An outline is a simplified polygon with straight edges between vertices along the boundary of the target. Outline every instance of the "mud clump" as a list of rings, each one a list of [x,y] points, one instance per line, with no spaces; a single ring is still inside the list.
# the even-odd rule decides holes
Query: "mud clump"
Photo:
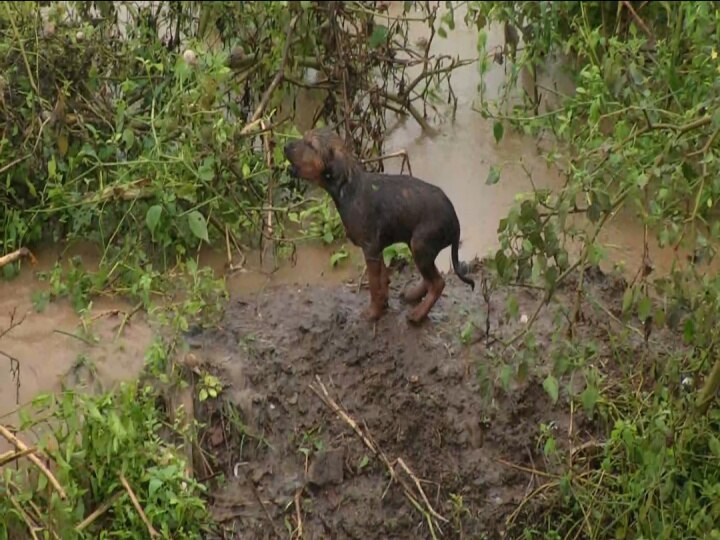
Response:
[[[212,403],[198,413],[198,419],[209,424],[212,436],[206,438],[206,449],[226,479],[212,494],[214,516],[245,539],[285,537],[301,523],[304,538],[431,538],[424,516],[409,503],[397,482],[391,482],[387,467],[371,453],[355,432],[310,389],[320,380],[334,400],[367,432],[392,463],[400,457],[419,479],[432,507],[449,521],[441,524],[447,538],[504,538],[505,518],[541,480],[523,469],[543,468],[542,448],[537,443],[541,423],[567,427],[569,420],[560,403],[553,405],[538,380],[528,380],[506,393],[480,383],[477,366],[490,363],[489,350],[483,339],[470,347],[460,344],[460,330],[469,313],[486,313],[484,300],[452,276],[427,322],[418,328],[405,322],[407,307],[398,300],[403,279],[394,276],[389,313],[374,326],[359,315],[368,301],[367,291],[344,286],[301,288],[282,287],[266,290],[254,298],[233,299],[221,327],[187,338],[193,352],[228,385],[222,395],[239,413],[245,434],[233,437]],[[520,311],[533,309],[537,298],[532,292],[519,295]],[[501,313],[507,296],[497,292],[490,308]],[[494,330],[510,335],[518,329],[509,322]],[[574,430],[583,433],[581,414],[576,416]]]

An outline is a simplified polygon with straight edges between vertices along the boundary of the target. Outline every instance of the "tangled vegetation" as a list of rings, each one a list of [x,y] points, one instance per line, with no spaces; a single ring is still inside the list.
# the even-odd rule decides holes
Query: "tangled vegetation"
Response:
[[[49,241],[92,240],[103,252],[99,270],[90,272],[79,263],[50,272],[48,296],[36,299],[39,308],[52,297],[70,296],[78,310],[103,289],[126,295],[171,327],[173,337],[148,351],[149,372],[164,384],[175,384],[180,371],[171,361],[178,333],[195,324],[213,324],[222,314],[223,283],[196,262],[201,246],[222,247],[231,266],[251,248],[286,254],[299,239],[317,239],[330,244],[342,235],[342,226],[326,197],[311,197],[284,172],[282,145],[304,122],[335,124],[371,167],[382,167],[383,135],[393,115],[407,115],[430,131],[425,114],[440,98],[454,99],[449,77],[463,60],[430,54],[431,40],[454,30],[455,18],[438,15],[439,2],[405,3],[405,17],[389,18],[382,2],[152,2],[26,2],[0,6],[0,209],[0,253]],[[491,260],[494,275],[483,291],[513,282],[541,288],[545,294],[523,333],[504,345],[511,355],[499,379],[527,370],[528,355],[537,354],[532,327],[562,283],[574,280],[574,301],[557,330],[554,368],[542,385],[555,402],[562,396],[597,422],[603,434],[595,460],[577,460],[575,449],[557,446],[550,430],[543,430],[543,454],[561,468],[508,523],[514,538],[720,538],[720,413],[717,406],[720,364],[714,349],[719,327],[720,283],[713,273],[720,182],[717,158],[720,10],[715,2],[502,2],[466,2],[465,24],[478,28],[479,70],[485,75],[493,58],[508,63],[507,88],[516,88],[522,71],[535,75],[536,89],[505,113],[507,103],[482,102],[481,113],[494,119],[493,135],[499,142],[509,127],[551,142],[546,159],[563,172],[565,183],[560,190],[530,192],[498,226],[501,247]],[[0,492],[0,539],[26,533],[58,538],[135,537],[148,535],[146,518],[165,527],[149,535],[193,539],[213,530],[200,483],[192,479],[178,449],[193,427],[166,416],[160,389],[140,384],[94,398],[67,392],[56,398],[40,397],[21,429],[42,425],[53,435],[47,448],[65,492],[60,494],[43,476],[5,467]],[[642,265],[626,287],[622,313],[628,332],[610,338],[615,361],[624,368],[621,382],[590,365],[591,347],[572,340],[586,304],[585,276],[604,259],[598,235],[614,214],[625,209],[636,213],[646,229]],[[537,76],[558,58],[573,68],[574,94],[560,95],[558,108],[544,108]],[[647,344],[664,325],[681,334],[685,349],[662,358],[632,356],[630,342],[638,336]],[[654,240],[677,249],[678,261],[669,276],[654,276],[649,246]],[[485,50],[489,23],[505,25],[506,50]],[[428,43],[409,43],[409,19],[435,26]],[[569,365],[582,367],[585,387],[575,392]],[[319,106],[309,116],[301,98],[319,95]],[[214,379],[203,382],[203,399],[218,392]],[[486,182],[503,182],[502,167],[496,163]],[[21,269],[21,261],[2,267],[9,280]],[[156,301],[178,292],[177,302]],[[580,241],[578,258],[570,247]],[[507,312],[520,317],[510,301]]]
[[[449,90],[450,72],[463,62],[456,58],[430,55],[431,40],[420,45],[408,42],[409,18],[433,25],[438,19],[439,3],[409,3],[400,18],[387,17],[387,5],[380,2],[159,2],[47,2],[3,3],[0,12],[0,253],[52,243],[92,242],[103,252],[98,269],[87,269],[79,258],[47,272],[48,290],[34,298],[37,310],[54,298],[68,297],[80,313],[99,291],[127,296],[171,329],[171,338],[151,354],[173,352],[178,334],[194,324],[211,325],[223,314],[224,283],[198,264],[199,249],[210,246],[227,252],[227,266],[241,266],[246,251],[259,248],[271,256],[284,257],[297,241],[316,238],[330,244],[343,232],[338,216],[325,197],[305,196],[305,186],[287,176],[281,146],[301,128],[319,122],[337,126],[362,158],[372,158],[367,167],[382,167],[383,136],[388,120],[405,114],[429,130],[426,115],[440,95]],[[38,403],[20,428],[25,430],[51,423],[54,446],[45,451],[60,466],[59,479],[66,487],[62,496],[43,479],[5,468],[0,500],[0,538],[15,538],[19,531],[56,538],[143,537],[149,531],[134,496],[147,513],[165,511],[163,530],[150,531],[152,537],[197,538],[209,521],[199,485],[188,477],[170,441],[180,430],[154,408],[162,392],[141,386],[95,397],[66,394],[51,403]],[[2,267],[4,279],[12,279],[25,264],[21,258]],[[167,383],[179,370],[167,366],[150,372]],[[310,94],[320,103],[309,119],[303,101]]]
[[[715,348],[719,327],[720,283],[712,271],[718,233],[717,206],[720,195],[718,160],[720,123],[718,108],[720,10],[715,2],[622,2],[505,2],[471,3],[470,13],[480,21],[504,24],[509,48],[518,61],[509,67],[507,84],[514,88],[522,69],[536,75],[558,58],[573,66],[574,95],[559,95],[560,107],[540,109],[538,86],[505,116],[499,103],[483,102],[482,113],[495,119],[495,136],[500,139],[507,124],[534,136],[553,135],[546,159],[561,170],[566,182],[557,192],[538,190],[526,196],[498,226],[501,247],[492,259],[497,283],[526,282],[542,288],[546,294],[519,340],[532,344],[532,324],[563,282],[578,275],[575,301],[558,331],[558,341],[583,354],[572,342],[573,328],[580,322],[584,302],[584,275],[603,260],[604,252],[597,238],[600,231],[617,211],[635,212],[646,230],[642,264],[626,287],[622,309],[624,322],[640,322],[639,333],[647,344],[663,326],[678,331],[688,352],[666,359],[630,356],[629,335],[614,337],[618,362],[630,373],[621,391],[601,388],[604,378],[591,377],[584,392],[575,395],[568,386],[569,398],[592,412],[594,404],[608,427],[597,467],[573,466],[572,448],[559,457],[570,464],[556,485],[557,495],[523,532],[526,538],[711,538],[719,537],[720,413],[716,406],[720,367]],[[654,275],[649,246],[653,241],[676,249],[677,257],[670,275]],[[556,398],[563,369],[558,365],[545,381],[546,390]],[[502,170],[494,166],[487,183],[502,181]],[[572,260],[571,241],[581,240],[580,256]],[[494,51],[490,51],[480,70],[486,72]],[[650,372],[653,382],[642,382]]]

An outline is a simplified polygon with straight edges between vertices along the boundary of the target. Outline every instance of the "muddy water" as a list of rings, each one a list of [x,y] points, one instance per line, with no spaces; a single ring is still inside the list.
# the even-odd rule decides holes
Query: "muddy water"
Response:
[[[507,131],[500,145],[494,142],[491,123],[472,110],[480,77],[474,64],[455,71],[452,84],[459,99],[456,120],[441,116],[429,119],[439,132],[434,136],[423,135],[419,126],[411,119],[398,122],[391,130],[386,149],[390,151],[404,148],[408,152],[414,174],[442,187],[456,206],[462,229],[461,260],[483,255],[497,248],[497,223],[507,212],[517,195],[531,190],[531,182],[519,162],[531,173],[534,186],[556,188],[562,182],[557,172],[547,166],[540,157],[536,140]],[[22,324],[0,339],[0,351],[19,360],[20,387],[10,371],[8,358],[0,357],[0,405],[0,423],[15,423],[17,403],[25,403],[39,392],[57,390],[63,385],[108,385],[118,380],[133,378],[142,366],[144,351],[153,334],[141,314],[136,314],[122,336],[115,339],[120,317],[113,310],[129,311],[131,307],[116,299],[106,298],[95,299],[91,315],[93,333],[100,339],[93,345],[66,334],[80,334],[82,329],[79,319],[66,301],[52,303],[41,313],[34,312],[30,295],[46,286],[35,278],[33,270],[26,266],[15,281],[0,283],[0,330],[8,325],[10,312],[27,316]],[[358,278],[362,268],[358,250],[346,245],[352,256],[333,270],[330,265],[330,255],[339,246],[325,247],[316,244],[298,246],[295,262],[286,261],[272,274],[263,273],[258,254],[249,254],[243,270],[226,275],[231,294],[240,295],[281,284],[306,285],[337,283]],[[642,231],[631,214],[617,215],[609,224],[602,238],[608,250],[609,263],[625,262],[630,274],[640,265],[643,239]],[[457,28],[447,39],[435,38],[434,51],[469,58],[476,58],[476,31],[465,29],[459,12]],[[487,96],[492,97],[502,91],[503,67],[494,63],[485,78]],[[544,86],[570,93],[572,85],[561,76],[559,66],[551,66],[544,75]],[[662,251],[651,246],[651,254],[658,273],[670,269],[674,254],[671,250]],[[36,269],[49,270],[58,255],[54,248],[37,253],[41,261]],[[302,95],[298,108],[305,119],[311,118],[316,96]],[[503,166],[501,181],[492,187],[484,183],[492,165]],[[203,261],[221,271],[225,262],[222,253],[204,253]],[[489,32],[488,50],[502,44],[502,33],[498,28]],[[449,249],[438,256],[438,267],[449,270]],[[85,264],[90,268],[96,261],[92,253],[82,252]],[[415,25],[412,38],[416,40],[426,33]],[[400,170],[397,161],[385,164],[388,170]],[[543,96],[543,102],[549,103],[555,95],[551,92]],[[392,3],[390,14],[399,13],[398,3]]]
[[[145,351],[154,336],[142,313],[134,314],[118,337],[118,331],[124,314],[133,309],[125,302],[112,298],[96,298],[84,325],[67,301],[50,302],[42,312],[37,312],[32,303],[32,293],[46,289],[47,284],[38,280],[34,272],[50,270],[60,254],[56,249],[47,248],[37,254],[39,260],[35,269],[25,262],[21,273],[15,280],[0,283],[0,333],[10,326],[11,317],[22,322],[0,338],[0,423],[14,425],[18,422],[17,409],[40,393],[53,392],[66,387],[90,390],[106,388],[119,381],[132,379],[139,372],[143,364]],[[100,261],[96,253],[80,246],[69,253],[81,256],[90,269]],[[0,440],[0,453],[8,449],[4,440]],[[8,357],[16,358],[17,363],[10,361]]]

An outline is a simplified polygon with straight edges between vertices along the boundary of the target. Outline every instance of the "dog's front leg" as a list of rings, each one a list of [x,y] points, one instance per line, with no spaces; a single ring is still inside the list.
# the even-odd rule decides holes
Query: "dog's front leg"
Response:
[[[371,321],[377,321],[384,313],[387,301],[385,293],[385,289],[383,281],[386,277],[382,269],[383,263],[382,258],[368,258],[366,255],[366,263],[369,282],[370,294],[370,304],[364,313],[365,317]]]

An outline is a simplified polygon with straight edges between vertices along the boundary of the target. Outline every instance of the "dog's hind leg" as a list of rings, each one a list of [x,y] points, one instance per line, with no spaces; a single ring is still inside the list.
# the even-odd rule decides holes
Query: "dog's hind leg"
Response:
[[[411,243],[411,248],[415,262],[422,276],[427,293],[423,301],[410,311],[408,318],[412,323],[419,323],[424,320],[444,290],[445,282],[438,270],[435,261],[438,252],[435,248],[436,243],[432,233],[426,234],[421,228],[414,233]]]
[[[407,286],[403,292],[402,297],[406,302],[411,303],[415,303],[420,301],[426,295],[428,290],[426,282],[424,278],[421,278],[418,282],[412,285]]]

